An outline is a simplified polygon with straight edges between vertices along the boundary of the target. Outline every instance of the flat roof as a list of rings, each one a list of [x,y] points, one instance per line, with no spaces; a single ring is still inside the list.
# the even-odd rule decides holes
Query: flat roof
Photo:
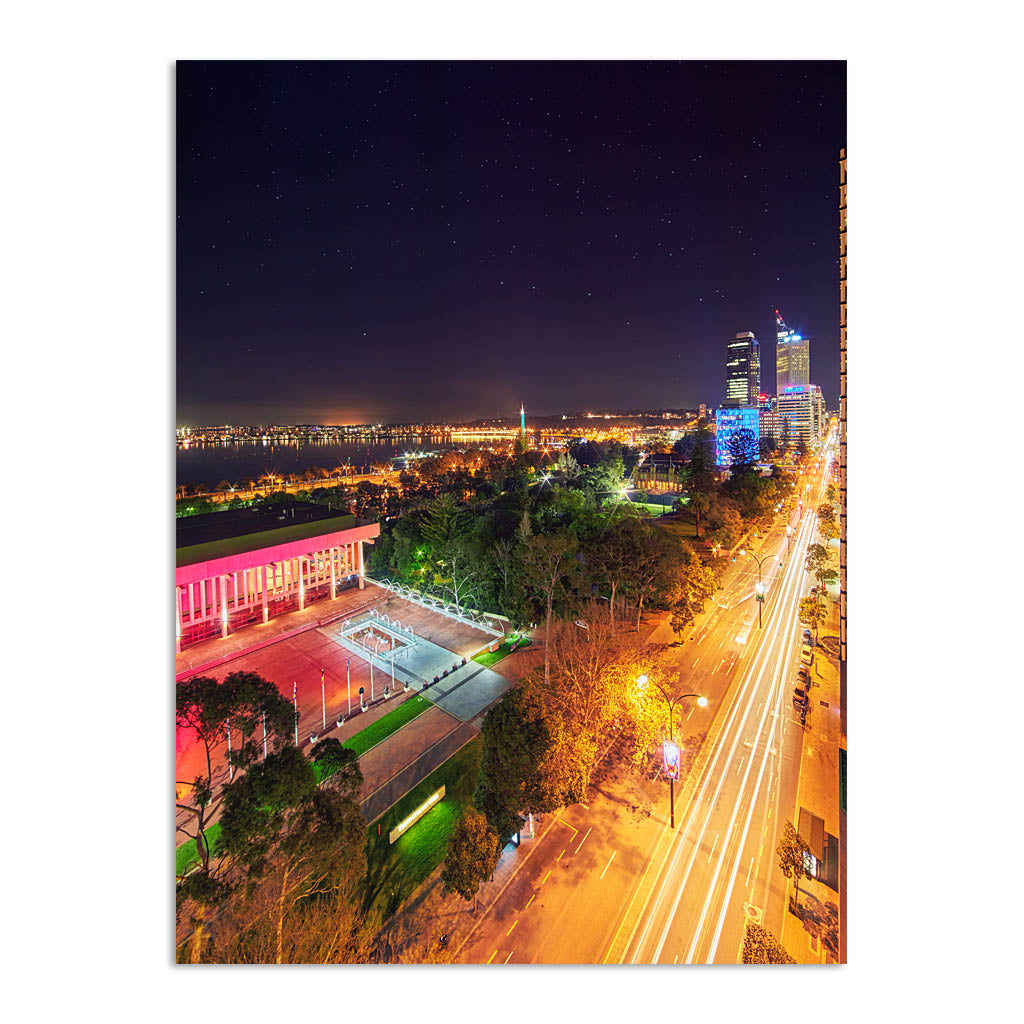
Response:
[[[176,566],[180,567],[351,529],[357,524],[353,515],[310,503],[296,503],[267,510],[237,509],[179,518],[176,523]]]

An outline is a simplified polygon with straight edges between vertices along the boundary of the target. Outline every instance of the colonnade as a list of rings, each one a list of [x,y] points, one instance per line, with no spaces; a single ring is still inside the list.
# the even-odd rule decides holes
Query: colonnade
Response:
[[[221,574],[176,587],[175,603],[176,625],[176,649],[180,651],[184,631],[194,633],[197,627],[207,627],[218,622],[222,638],[228,636],[232,618],[250,622],[259,608],[263,624],[280,611],[305,608],[307,601],[336,596],[338,585],[348,577],[357,576],[359,589],[364,589],[363,541],[354,542],[330,547],[279,561],[258,564],[235,572]]]

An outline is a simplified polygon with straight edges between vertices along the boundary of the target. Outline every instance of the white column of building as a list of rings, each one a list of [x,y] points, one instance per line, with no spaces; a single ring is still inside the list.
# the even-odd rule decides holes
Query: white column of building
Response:
[[[188,583],[188,594],[189,616],[190,625],[194,624],[195,620],[194,595],[194,583]]]
[[[296,560],[298,571],[298,585],[299,607],[300,611],[304,610],[305,604],[305,579],[303,561],[303,556],[299,556]]]
[[[364,575],[363,542],[361,541],[356,542],[358,547],[358,565],[359,581],[358,583],[359,589],[364,589],[365,585]]]
[[[222,637],[226,638],[228,634],[228,612],[229,610],[227,596],[227,574],[221,574],[219,578],[220,582],[220,599],[221,605]]]
[[[243,597],[243,602],[245,607],[248,608],[249,604],[249,587],[248,582],[251,569],[244,570],[242,575]]]
[[[176,585],[175,590],[176,635],[176,652],[180,652],[181,648],[182,617],[181,594],[181,588]]]
[[[200,601],[200,621],[205,622],[207,615],[207,611],[206,578],[198,581]]]
[[[267,569],[266,565],[261,565],[257,570],[260,575],[260,586],[262,602],[262,612],[263,622],[267,623],[269,618],[267,592]]]
[[[337,548],[333,546],[330,550],[330,580],[331,586],[330,595],[332,599],[336,596],[336,562]]]

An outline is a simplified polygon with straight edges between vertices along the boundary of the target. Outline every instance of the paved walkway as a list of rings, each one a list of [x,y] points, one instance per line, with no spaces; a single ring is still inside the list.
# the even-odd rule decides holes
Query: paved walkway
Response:
[[[839,818],[839,761],[840,719],[838,662],[820,645],[814,648],[815,659],[811,671],[811,705],[804,734],[797,799],[791,821],[798,828],[801,807],[822,819],[830,856],[838,856]],[[837,891],[819,880],[803,878],[800,882],[799,902],[803,919],[787,911],[784,915],[781,939],[788,952],[800,963],[833,963],[838,961],[839,896]],[[838,635],[838,604],[832,604],[827,625],[820,630],[820,636]],[[788,896],[795,894],[791,880],[786,887]]]
[[[363,776],[363,785],[360,799],[364,800],[408,765],[412,759],[427,750],[458,727],[460,723],[439,708],[431,706],[416,718],[366,752],[360,759],[360,766]]]
[[[361,807],[364,817],[371,824],[433,771],[471,740],[480,734],[467,723],[462,723],[431,746],[403,769],[364,798]]]

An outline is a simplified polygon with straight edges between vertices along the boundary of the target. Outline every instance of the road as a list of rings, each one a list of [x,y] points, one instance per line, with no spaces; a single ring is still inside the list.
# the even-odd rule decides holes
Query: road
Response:
[[[541,833],[523,867],[479,923],[457,959],[470,963],[737,962],[747,915],[780,933],[785,889],[773,859],[779,824],[794,813],[803,732],[790,701],[801,629],[797,620],[799,599],[812,584],[803,567],[806,548],[814,539],[814,510],[827,484],[827,459],[820,471],[799,484],[813,487],[802,510],[792,516],[794,531],[788,556],[784,522],[763,538],[758,554],[779,555],[763,560],[761,577],[767,586],[762,629],[758,629],[753,587],[758,578],[756,562],[737,554],[738,569],[715,598],[716,607],[702,627],[673,655],[678,673],[678,689],[706,695],[709,707],[683,706],[681,740],[684,767],[696,763],[676,800],[676,831],[668,827],[668,795],[664,781],[624,777],[591,787],[590,804],[569,807]]]
[[[789,559],[773,560],[763,629],[751,630],[747,649],[738,664],[727,702],[716,718],[714,735],[704,749],[702,767],[690,776],[687,806],[656,870],[657,880],[623,951],[622,963],[736,963],[740,958],[746,920],[762,923],[777,934],[781,931],[785,886],[775,863],[775,846],[782,822],[793,815],[803,733],[791,701],[801,635],[798,617],[799,601],[810,585],[803,567],[807,547],[815,541],[816,525],[814,511],[824,494],[831,463],[827,456],[808,485],[808,500],[800,512]],[[784,555],[785,542],[770,539],[765,551],[779,544],[778,555]]]

